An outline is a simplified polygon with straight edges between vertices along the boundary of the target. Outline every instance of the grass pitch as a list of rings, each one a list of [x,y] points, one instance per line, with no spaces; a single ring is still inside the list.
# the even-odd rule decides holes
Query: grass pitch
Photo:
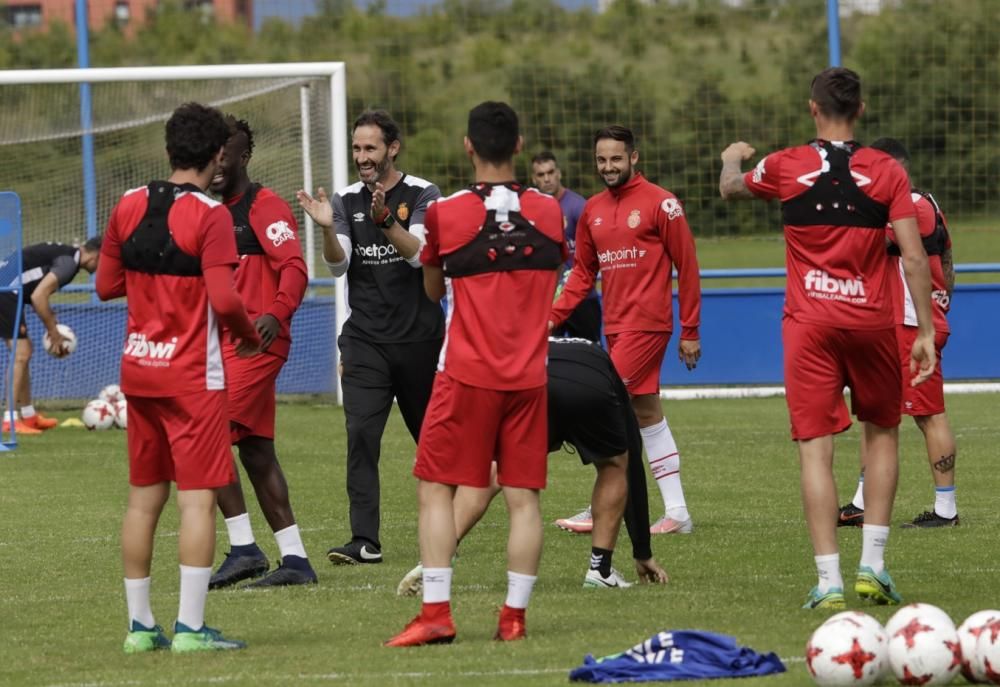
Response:
[[[305,542],[320,578],[319,586],[262,592],[224,591],[209,594],[208,623],[250,643],[247,651],[182,657],[163,653],[125,657],[121,649],[127,623],[117,536],[127,490],[124,433],[58,429],[40,437],[25,437],[17,451],[0,457],[0,684],[61,686],[318,684],[527,685],[563,684],[588,651],[600,656],[622,650],[660,630],[694,628],[731,634],[760,652],[775,651],[786,660],[787,674],[752,680],[755,685],[801,685],[810,683],[801,657],[807,637],[826,615],[798,608],[814,581],[811,553],[799,501],[797,460],[782,399],[673,401],[664,406],[682,451],[684,484],[696,527],[693,535],[654,537],[654,553],[672,576],[669,585],[607,592],[580,588],[589,556],[589,539],[547,527],[540,579],[528,614],[529,639],[508,645],[490,641],[505,593],[505,512],[498,502],[463,544],[455,572],[454,605],[459,640],[453,645],[399,650],[379,646],[417,612],[419,601],[395,597],[396,582],[418,560],[412,443],[395,411],[382,448],[384,564],[337,568],[326,562],[325,551],[349,539],[344,478],[345,437],[341,410],[326,405],[290,404],[280,406],[278,447]],[[1000,438],[996,395],[949,397],[949,412],[958,437],[959,528],[945,531],[892,531],[887,559],[905,600],[939,604],[958,622],[976,610],[1000,606],[1000,568],[996,556],[1000,480],[993,464]],[[542,496],[545,521],[574,513],[587,503],[594,473],[570,454],[550,455],[549,487]],[[933,491],[919,433],[908,419],[902,429],[902,471],[894,522],[908,519],[932,505]],[[171,502],[160,525],[153,571],[153,608],[159,623],[169,628],[177,609],[176,510]],[[837,439],[837,469],[843,503],[855,487],[858,428]],[[842,567],[850,588],[860,551],[860,530],[841,530]],[[273,559],[277,548],[255,505],[250,508],[259,542]],[[627,578],[635,579],[624,531],[614,561]],[[220,518],[217,562],[227,546]],[[893,610],[866,608],[883,623]],[[660,495],[650,492],[654,518],[659,515]],[[849,590],[848,606],[864,608]]]

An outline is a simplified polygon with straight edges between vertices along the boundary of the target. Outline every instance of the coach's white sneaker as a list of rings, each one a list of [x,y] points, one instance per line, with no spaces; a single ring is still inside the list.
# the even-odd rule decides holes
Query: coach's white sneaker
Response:
[[[561,529],[575,533],[581,534],[590,533],[593,529],[593,521],[591,507],[589,504],[585,510],[570,517],[557,519],[554,524]]]
[[[673,533],[682,534],[688,534],[692,532],[693,528],[693,523],[690,517],[683,520],[676,520],[666,515],[664,515],[653,524],[650,528],[650,534],[669,534]]]
[[[422,590],[422,564],[419,563],[402,578],[397,587],[397,595],[402,596],[417,596],[421,594]]]
[[[583,588],[599,588],[603,589],[616,588],[628,588],[633,585],[626,581],[616,569],[612,568],[609,577],[603,577],[598,570],[588,570],[583,583]]]

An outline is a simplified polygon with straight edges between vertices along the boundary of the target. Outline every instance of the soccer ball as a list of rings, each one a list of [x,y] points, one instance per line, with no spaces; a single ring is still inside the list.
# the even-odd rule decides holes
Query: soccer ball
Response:
[[[973,670],[981,681],[989,684],[1000,685],[1000,619],[995,618],[986,623],[979,634],[973,654]]]
[[[83,411],[81,419],[85,426],[90,430],[105,430],[111,427],[115,421],[115,410],[113,406],[107,402],[99,399],[88,402]]]
[[[982,660],[976,661],[977,639],[991,621],[1000,620],[1000,610],[982,610],[971,615],[958,627],[958,632],[962,654],[962,665],[961,672],[968,681],[974,683],[979,683],[984,680]]]
[[[889,636],[889,663],[894,674],[902,684],[941,685],[951,682],[961,668],[961,649],[957,631],[949,617],[939,608],[925,604],[913,604],[900,610],[886,625]],[[923,607],[915,610],[914,606]]]
[[[816,684],[823,686],[873,685],[881,676],[886,662],[887,642],[876,621],[868,622],[846,614],[840,614],[840,618],[831,618],[814,631],[806,647],[806,660],[808,669]]]
[[[64,324],[59,323],[56,328],[63,337],[62,348],[67,355],[72,353],[76,350],[77,344],[77,339],[75,334],[69,326]],[[46,332],[43,336],[43,347],[49,354],[54,356],[58,353],[53,347],[49,334]]]
[[[123,399],[114,404],[115,413],[114,418],[114,425],[121,429],[127,429],[127,402],[123,397]]]
[[[98,394],[98,398],[113,405],[125,399],[125,397],[118,384],[111,384],[104,387]]]
[[[953,621],[946,612],[934,605],[923,603],[913,603],[902,607],[889,619],[885,626],[885,631],[890,638],[900,629],[910,623],[913,618],[919,616],[926,619],[933,619],[938,623],[955,628]]]
[[[887,675],[890,670],[888,660],[888,636],[884,628],[877,619],[861,611],[847,610],[836,614],[827,619],[824,624],[840,621],[846,619],[864,626],[872,632],[884,649],[878,653],[880,657],[880,665],[876,682]]]

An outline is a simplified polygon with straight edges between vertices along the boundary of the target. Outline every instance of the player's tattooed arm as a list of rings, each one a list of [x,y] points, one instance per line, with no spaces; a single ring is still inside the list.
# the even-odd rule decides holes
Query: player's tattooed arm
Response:
[[[755,199],[754,194],[747,188],[741,167],[742,162],[751,158],[755,154],[756,150],[744,142],[740,141],[729,145],[721,154],[723,166],[720,176],[719,188],[721,197],[725,200],[734,200]]]
[[[956,457],[954,453],[950,455],[943,456],[934,463],[934,469],[942,474],[954,471]]]
[[[941,259],[941,263],[945,281],[947,294],[950,300],[953,294],[955,281],[955,275],[952,249],[949,247],[942,252]]]

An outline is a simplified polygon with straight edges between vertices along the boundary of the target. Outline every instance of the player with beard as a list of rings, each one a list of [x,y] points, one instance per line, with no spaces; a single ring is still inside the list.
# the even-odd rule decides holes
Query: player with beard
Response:
[[[691,533],[692,525],[680,478],[680,455],[659,401],[659,375],[665,351],[673,329],[672,296],[672,269],[678,272],[681,333],[678,355],[690,371],[702,356],[698,331],[700,320],[700,286],[695,244],[679,200],[670,192],[646,180],[634,167],[640,159],[632,131],[617,125],[599,130],[594,138],[597,169],[607,188],[587,201],[577,226],[575,263],[561,295],[552,308],[550,325],[556,330],[592,289],[597,273],[601,274],[605,333],[610,356],[630,394],[651,469],[662,496],[665,513],[651,528],[652,533]],[[586,517],[586,511],[566,521]]]
[[[303,209],[324,229],[324,258],[334,276],[346,275],[350,312],[339,339],[344,408],[348,439],[346,486],[350,504],[351,541],[328,551],[328,559],[335,564],[381,563],[379,459],[382,435],[395,398],[408,430],[416,442],[431,392],[444,331],[444,318],[440,306],[429,299],[424,291],[420,255],[424,240],[424,217],[429,203],[441,196],[437,187],[426,180],[398,171],[394,164],[402,146],[400,127],[385,110],[364,111],[353,124],[352,155],[361,180],[328,199],[322,188],[314,198],[302,189],[296,194]]]
[[[250,180],[247,169],[254,150],[253,132],[248,123],[230,116],[226,118],[232,132],[224,151],[222,164],[212,181],[211,191],[221,195],[233,218],[239,264],[235,273],[235,286],[262,341],[262,353],[252,358],[238,357],[228,335],[224,339],[223,355],[229,380],[228,403],[232,443],[238,447],[240,460],[254,488],[260,507],[275,537],[281,556],[280,567],[249,587],[264,587],[315,583],[317,578],[310,564],[290,504],[287,484],[276,455],[274,441],[276,380],[288,356],[291,344],[290,325],[308,284],[308,275],[297,233],[297,223],[288,204],[272,190]],[[231,548],[210,582],[210,588],[222,588],[265,573],[270,565],[255,541],[237,470],[237,480],[218,492],[219,507],[224,516]]]

